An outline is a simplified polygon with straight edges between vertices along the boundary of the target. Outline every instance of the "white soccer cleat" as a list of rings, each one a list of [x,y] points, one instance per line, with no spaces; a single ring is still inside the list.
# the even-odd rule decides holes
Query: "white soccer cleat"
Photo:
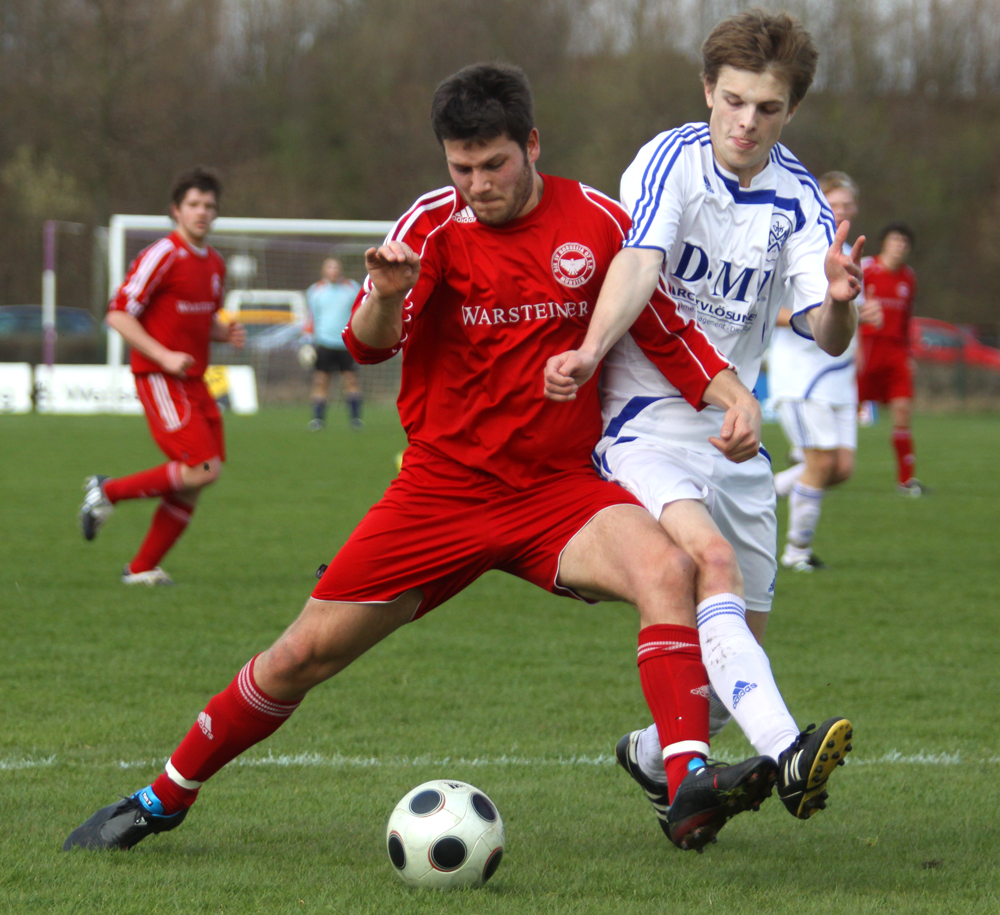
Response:
[[[827,568],[826,564],[812,553],[811,549],[796,548],[789,543],[785,549],[780,561],[782,566],[797,572],[811,573],[817,570],[823,570]]]
[[[84,483],[85,497],[78,513],[81,530],[86,540],[90,541],[94,539],[99,529],[110,516],[114,509],[113,505],[104,494],[103,485],[110,477],[103,475],[94,475],[87,478]]]
[[[128,565],[126,565],[123,571],[121,578],[122,583],[131,585],[140,584],[148,586],[170,586],[174,585],[174,581],[163,569],[158,566],[150,570],[137,573],[132,573]]]

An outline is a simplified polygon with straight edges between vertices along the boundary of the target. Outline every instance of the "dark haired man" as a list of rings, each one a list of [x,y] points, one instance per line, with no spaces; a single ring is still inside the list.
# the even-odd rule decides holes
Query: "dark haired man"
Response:
[[[677,846],[696,849],[712,840],[729,816],[758,805],[770,793],[775,764],[760,757],[730,768],[706,765],[708,720],[707,683],[691,615],[692,565],[630,494],[594,475],[589,455],[601,429],[597,394],[589,391],[568,409],[546,401],[538,380],[550,350],[581,343],[604,273],[627,232],[628,218],[615,202],[578,183],[537,173],[540,146],[533,124],[530,91],[522,71],[506,66],[479,65],[462,70],[437,87],[432,116],[455,185],[424,195],[403,215],[382,246],[366,251],[368,275],[343,338],[357,361],[372,364],[402,352],[402,379],[398,407],[409,441],[400,474],[332,560],[299,617],[270,649],[252,659],[223,693],[213,697],[154,784],[94,815],[68,838],[64,847],[124,847],[180,823],[204,781],[241,752],[273,733],[315,685],[331,677],[400,626],[431,611],[490,569],[502,569],[558,594],[590,600],[624,598],[640,611],[639,668],[646,700],[664,735],[673,804],[660,823]],[[695,408],[707,400],[725,407],[739,384],[694,323],[678,320],[670,302],[659,294],[639,316],[635,333],[646,353],[665,369]]]
[[[547,393],[556,400],[582,395],[605,354],[602,387],[605,433],[594,453],[603,475],[633,492],[698,566],[696,606],[699,637],[714,692],[713,732],[734,716],[757,752],[779,761],[778,792],[791,814],[804,820],[825,805],[827,778],[851,747],[851,723],[838,715],[802,733],[786,708],[760,644],[773,597],[776,567],[775,494],[769,459],[759,447],[760,406],[748,395],[743,404],[754,428],[753,446],[736,454],[720,453],[727,439],[723,414],[714,408],[694,412],[627,334],[634,316],[659,284],[677,303],[681,313],[696,320],[751,389],[782,305],[792,310],[791,327],[834,356],[846,350],[858,320],[853,302],[860,289],[860,238],[848,256],[841,250],[850,226],[846,221],[835,231],[833,217],[813,177],[778,140],[811,83],[818,56],[809,34],[790,16],[753,10],[723,20],[703,44],[703,84],[711,120],[667,131],[648,143],[622,177],[621,195],[634,223],[624,246],[609,269],[583,348],[551,358],[545,374]],[[656,727],[623,736],[616,751],[620,762],[650,796],[662,782]]]
[[[220,255],[204,243],[216,214],[221,187],[216,174],[200,167],[180,175],[172,188],[170,213],[176,229],[139,253],[108,309],[107,323],[129,343],[136,386],[154,440],[168,458],[167,463],[124,477],[90,476],[85,483],[86,496],[78,514],[84,538],[92,541],[119,501],[140,498],[160,499],[148,533],[134,558],[125,566],[121,579],[124,584],[167,585],[174,583],[158,563],[187,528],[202,489],[217,480],[225,455],[221,416],[204,380],[211,339],[243,346],[246,331],[237,323],[222,324],[217,315],[222,303],[226,267]]]
[[[892,419],[892,441],[897,461],[897,490],[904,496],[919,497],[928,490],[915,478],[915,459],[911,426],[911,408],[913,393],[913,374],[909,331],[916,291],[916,274],[907,262],[914,240],[913,231],[904,223],[892,222],[881,231],[880,253],[864,263],[864,281],[867,299],[881,305],[883,317],[881,325],[863,325],[861,331],[862,350],[859,357],[858,396],[861,401],[873,401],[889,405]]]

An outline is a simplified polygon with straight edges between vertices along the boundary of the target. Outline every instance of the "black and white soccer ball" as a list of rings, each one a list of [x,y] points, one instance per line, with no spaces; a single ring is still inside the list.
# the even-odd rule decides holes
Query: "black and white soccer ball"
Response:
[[[490,879],[501,862],[505,841],[504,826],[497,808],[485,793],[467,783],[451,780],[433,780],[417,786],[403,797],[389,817],[386,837],[388,854],[397,875],[410,886],[443,889],[480,886]]]

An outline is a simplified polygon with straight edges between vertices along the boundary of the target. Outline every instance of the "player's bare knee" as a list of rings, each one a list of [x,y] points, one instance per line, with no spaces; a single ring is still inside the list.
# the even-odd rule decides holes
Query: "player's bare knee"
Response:
[[[726,588],[732,592],[742,588],[743,580],[739,564],[734,549],[724,537],[718,536],[711,538],[697,553],[695,557],[699,579],[702,584]]]
[[[659,605],[666,599],[673,602],[687,593],[693,597],[697,568],[695,562],[686,552],[666,542],[654,555],[645,558],[636,572],[636,591],[640,607]]]

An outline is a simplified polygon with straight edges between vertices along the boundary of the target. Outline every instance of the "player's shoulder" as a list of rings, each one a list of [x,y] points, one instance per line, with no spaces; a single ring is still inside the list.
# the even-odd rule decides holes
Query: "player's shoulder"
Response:
[[[816,178],[787,147],[777,142],[770,152],[770,161],[776,171],[779,184],[779,192],[798,197],[805,204],[816,206],[826,206],[825,198],[820,189]]]
[[[169,258],[176,257],[177,252],[181,245],[178,239],[171,233],[155,241],[140,251],[135,260],[135,264],[146,263],[159,263]]]
[[[580,182],[576,183],[585,206],[603,223],[614,226],[617,231],[621,232],[623,237],[631,226],[631,219],[627,210],[617,201],[600,191],[586,184]]]
[[[672,171],[675,164],[680,161],[700,162],[703,148],[711,146],[711,142],[708,124],[703,122],[691,122],[659,133],[640,148],[629,169],[653,167],[659,170]]]
[[[427,193],[419,197],[397,221],[387,237],[386,241],[404,241],[412,247],[416,244],[422,244],[430,235],[446,226],[456,217],[461,218],[461,214],[465,208],[456,188],[452,186],[446,186]]]

